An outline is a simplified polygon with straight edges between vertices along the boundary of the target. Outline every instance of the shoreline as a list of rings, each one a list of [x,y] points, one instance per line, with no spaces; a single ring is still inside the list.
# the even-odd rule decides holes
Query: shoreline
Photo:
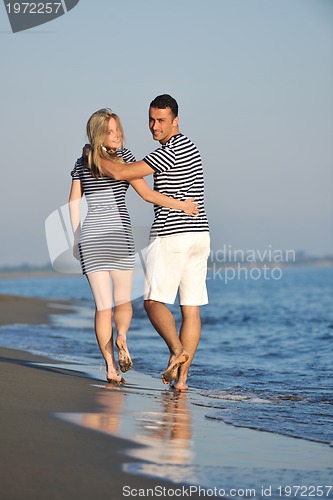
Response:
[[[134,445],[124,439],[85,429],[56,417],[58,412],[86,412],[98,414],[101,408],[96,396],[98,392],[87,375],[67,368],[53,367],[51,360],[24,352],[0,347],[1,374],[0,383],[2,398],[2,409],[0,416],[2,465],[1,470],[1,497],[5,500],[45,500],[72,500],[77,497],[85,500],[120,499],[125,485],[137,490],[151,488],[158,486],[171,487],[169,482],[129,474],[123,471],[123,465],[126,461],[125,455],[121,453],[125,448]]]
[[[167,491],[175,485],[162,478],[155,478],[126,471],[126,463],[141,463],[139,451],[137,459],[126,457],[125,449],[143,449],[145,444],[139,445],[123,436],[105,434],[103,429],[89,429],[65,419],[64,415],[81,414],[94,416],[98,421],[102,407],[99,397],[101,390],[95,383],[102,383],[103,392],[107,389],[119,389],[108,384],[82,365],[69,363],[23,351],[0,346],[0,357],[1,371],[0,384],[2,409],[0,413],[1,445],[0,453],[2,464],[0,475],[1,485],[1,498],[8,500],[70,500],[77,498],[84,500],[120,499],[128,496],[131,491],[135,497],[141,492]],[[0,326],[14,324],[36,324],[48,323],[50,314],[66,314],[74,310],[70,303],[12,295],[0,295]],[[112,413],[117,412],[117,407],[113,407],[107,417],[112,419]],[[199,498],[193,491],[192,498]]]
[[[205,417],[209,409],[196,404],[196,390],[181,393],[164,388],[160,380],[131,370],[126,375],[127,385],[113,386],[103,381],[104,373],[96,373],[92,367],[53,360],[21,351],[0,347],[2,410],[0,414],[0,424],[3,437],[1,446],[2,468],[2,498],[10,500],[68,499],[79,498],[86,500],[107,498],[121,500],[132,490],[132,496],[147,496],[146,491],[159,491],[163,487],[172,492],[182,487],[191,488],[191,498],[199,498],[203,495],[196,487],[206,492],[220,492],[216,496],[231,497],[230,491],[235,489],[252,491],[251,497],[262,498],[262,487],[270,490],[270,497],[275,500],[281,497],[278,488],[293,484],[301,484],[308,488],[314,484],[330,484],[332,476],[333,449],[327,445],[245,428],[237,428]]]
[[[5,465],[2,469],[2,499],[7,500],[68,500],[79,498],[86,500],[108,498],[118,500],[128,496],[149,496],[155,498],[148,490],[159,492],[162,487],[173,492],[182,485],[191,486],[191,498],[203,497],[194,489],[196,484],[210,495],[215,487],[217,496],[231,497],[231,489],[255,491],[254,498],[262,498],[263,487],[273,500],[283,496],[278,488],[294,484],[301,484],[308,488],[312,485],[330,484],[333,471],[333,448],[328,445],[251,429],[236,427],[214,420],[214,408],[203,407],[198,399],[199,391],[191,388],[186,394],[165,387],[160,380],[131,370],[124,375],[127,383],[123,386],[113,386],[105,382],[104,371],[92,366],[35,355],[28,352],[0,347],[2,410],[0,417],[2,436],[1,458]],[[6,312],[8,323],[22,321],[22,331],[25,323],[37,324],[48,319],[50,314],[71,312],[71,305],[50,300],[0,295],[0,317]],[[327,498],[333,498],[333,487],[331,493]],[[11,301],[13,308],[7,307]]]

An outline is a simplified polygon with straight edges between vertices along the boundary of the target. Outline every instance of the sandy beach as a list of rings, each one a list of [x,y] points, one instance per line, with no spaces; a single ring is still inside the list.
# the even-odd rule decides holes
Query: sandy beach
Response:
[[[1,496],[2,500],[75,499],[117,499],[122,497],[122,487],[129,484],[133,489],[146,488],[153,488],[157,485],[167,485],[167,483],[133,476],[122,472],[121,465],[123,461],[119,452],[128,444],[125,440],[82,429],[78,426],[71,425],[54,416],[56,412],[98,412],[100,408],[91,379],[81,372],[44,366],[45,363],[53,363],[49,359],[10,349],[0,348],[1,376],[1,410],[0,414],[1,444]],[[45,300],[6,295],[0,297],[0,324],[19,323],[31,323],[36,324],[45,322],[50,314],[67,312],[60,304],[54,305]]]
[[[1,374],[1,411],[0,415],[1,441],[1,496],[3,500],[44,499],[118,499],[123,498],[122,490],[124,486],[129,485],[131,489],[153,488],[157,485],[168,486],[166,482],[127,474],[122,471],[122,465],[125,459],[120,453],[128,444],[125,440],[81,428],[55,417],[55,412],[83,412],[99,414],[100,408],[96,395],[98,391],[93,387],[89,378],[76,372],[40,366],[48,360],[17,351],[0,348]]]
[[[116,387],[105,383],[103,371],[95,371],[89,366],[70,364],[6,348],[0,348],[1,375],[1,498],[5,500],[74,499],[120,499],[137,496],[155,498],[172,496],[198,498],[210,496],[224,497],[280,498],[288,495],[290,485],[302,485],[309,494],[309,486],[332,485],[333,448],[322,444],[249,429],[230,426],[206,417],[207,409],[196,404],[196,390],[183,394],[170,390],[158,380],[132,370],[126,374],[126,386]],[[0,299],[1,324],[15,323],[44,322],[50,313],[63,312],[61,305],[55,306],[41,300],[6,296]],[[325,491],[325,498],[333,498],[333,489]]]
[[[12,324],[15,323],[22,324],[26,323],[31,324],[38,324],[47,323],[50,314],[64,314],[72,310],[69,304],[44,300],[39,298],[25,297],[14,295],[0,295],[0,325]]]

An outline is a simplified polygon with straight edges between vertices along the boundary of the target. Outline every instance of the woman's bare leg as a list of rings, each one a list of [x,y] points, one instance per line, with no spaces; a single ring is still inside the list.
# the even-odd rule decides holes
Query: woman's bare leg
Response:
[[[106,365],[106,377],[108,381],[117,383],[121,382],[121,376],[117,369],[117,365],[114,357],[113,344],[112,319],[112,294],[110,276],[109,271],[99,271],[86,274],[94,297],[96,307],[95,316],[95,332],[98,344]]]
[[[120,368],[124,373],[131,368],[133,364],[128,350],[126,341],[127,333],[129,329],[132,317],[131,290],[132,290],[133,272],[132,270],[114,270],[110,272],[113,284],[114,310],[114,321],[117,333],[116,344],[118,348],[118,360]]]

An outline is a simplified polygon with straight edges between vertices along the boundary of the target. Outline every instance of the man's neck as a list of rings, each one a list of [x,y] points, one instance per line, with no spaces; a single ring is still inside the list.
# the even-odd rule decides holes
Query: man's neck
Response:
[[[178,128],[174,133],[171,134],[168,138],[163,140],[164,141],[160,141],[159,140],[160,144],[165,144],[173,137],[180,134],[180,132]]]

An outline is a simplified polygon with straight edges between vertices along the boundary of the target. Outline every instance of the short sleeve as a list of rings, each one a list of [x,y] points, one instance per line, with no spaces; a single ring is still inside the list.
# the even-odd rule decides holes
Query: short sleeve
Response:
[[[74,167],[71,173],[72,180],[81,180],[80,173],[81,170],[82,172],[82,163],[81,159],[78,159],[76,162]]]
[[[123,148],[122,151],[122,156],[123,160],[127,163],[131,163],[136,161],[136,159],[134,155],[131,150],[127,149],[128,148]]]
[[[160,173],[165,172],[171,169],[175,164],[176,157],[174,150],[167,146],[162,146],[151,153],[144,158],[143,159],[156,173]]]

